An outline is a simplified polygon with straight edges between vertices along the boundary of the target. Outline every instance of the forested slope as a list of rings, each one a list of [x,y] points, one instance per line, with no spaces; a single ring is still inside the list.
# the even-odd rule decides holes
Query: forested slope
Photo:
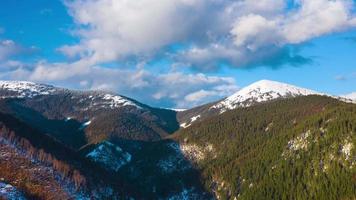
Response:
[[[174,136],[180,143],[182,149],[189,149],[188,153],[198,169],[200,169],[207,189],[215,193],[218,199],[280,199],[356,199],[356,171],[355,167],[356,159],[355,147],[356,143],[356,105],[344,103],[331,98],[319,96],[307,96],[264,103],[252,107],[233,110],[192,125],[191,127],[178,131]]]

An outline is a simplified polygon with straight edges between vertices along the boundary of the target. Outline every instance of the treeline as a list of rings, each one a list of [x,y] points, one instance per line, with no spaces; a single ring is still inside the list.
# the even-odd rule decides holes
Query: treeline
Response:
[[[7,128],[3,125],[0,124],[0,139],[4,140],[15,146],[17,148],[23,153],[30,158],[38,161],[46,165],[52,167],[56,171],[60,173],[63,179],[67,179],[73,182],[78,190],[86,187],[86,178],[77,170],[65,162],[57,159],[49,153],[46,152],[42,149],[38,149],[33,146],[27,139],[16,136],[16,133]]]

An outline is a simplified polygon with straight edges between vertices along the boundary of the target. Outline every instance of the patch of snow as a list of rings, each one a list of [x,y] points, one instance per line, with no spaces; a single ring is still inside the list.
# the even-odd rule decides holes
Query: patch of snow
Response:
[[[306,150],[308,146],[309,142],[307,140],[310,135],[311,135],[311,131],[309,130],[306,132],[301,134],[301,135],[294,139],[288,142],[288,148],[291,150],[297,151],[298,150]]]
[[[171,110],[178,112],[182,112],[187,110],[187,109],[173,108],[168,109]]]
[[[295,138],[289,141],[288,142],[287,146],[287,150],[282,153],[282,156],[286,159],[291,156],[295,154],[294,153],[299,151],[300,150],[306,151],[307,150],[309,146],[309,142],[308,140],[311,135],[311,131],[309,129],[307,132],[303,133]],[[297,158],[299,158],[299,156],[297,153]]]
[[[162,172],[166,173],[170,173],[180,170],[178,171],[183,171],[188,169],[192,167],[191,166],[189,162],[187,162],[185,156],[182,152],[178,143],[172,142],[168,143],[167,145],[169,149],[170,147],[173,151],[169,156],[164,158],[159,161],[158,161],[157,165],[161,170]]]
[[[12,185],[1,182],[0,183],[0,199],[18,200],[24,200],[26,199],[24,195],[13,186]]]
[[[91,120],[88,121],[84,123],[83,122],[83,126],[87,126],[91,124]]]
[[[189,160],[200,161],[205,159],[205,155],[203,150],[204,149],[194,144],[182,144],[180,147],[182,152]]]
[[[347,161],[348,160],[351,158],[351,154],[353,146],[354,145],[350,142],[346,140],[344,144],[341,149],[341,151],[345,157]]]
[[[265,129],[265,132],[267,132],[272,128],[273,124],[273,122],[269,123]]]
[[[302,88],[287,84],[274,81],[265,80],[261,80],[250,85],[244,88],[220,102],[210,108],[213,109],[220,109],[220,114],[228,110],[234,109],[238,107],[247,107],[252,105],[257,102],[263,102],[279,98],[283,98],[301,96],[311,95],[315,94],[319,95],[323,95],[323,94],[307,89]]]
[[[184,156],[188,159],[192,161],[198,162],[204,160],[206,157],[208,153],[213,153],[214,151],[214,149],[212,145],[211,144],[207,144],[205,147],[201,147],[195,144],[181,144],[180,147],[180,149]],[[215,155],[214,156],[215,158]]]
[[[167,173],[172,173],[178,171],[183,171],[190,168],[190,165],[187,163],[183,161],[185,161],[183,156],[180,154],[175,154],[177,155],[172,155],[167,158],[160,160],[157,164],[157,165],[161,170],[162,172]]]
[[[132,158],[130,154],[126,152],[125,152],[118,146],[111,143],[107,141],[101,143],[92,151],[86,155],[86,157],[92,160],[101,164],[106,168],[117,172],[120,168],[130,162]]]
[[[198,116],[194,116],[191,118],[189,123],[185,122],[185,123],[180,124],[180,127],[185,128],[189,127],[191,124],[201,117],[201,115],[196,115]]]
[[[134,106],[138,108],[142,108],[133,102],[121,96],[109,94],[105,94],[102,98],[104,100],[105,100],[107,105],[112,108],[116,108],[124,106]]]
[[[86,122],[85,122],[81,125],[79,129],[81,130],[85,128],[91,124],[91,120],[90,120]]]
[[[186,128],[188,127],[192,124],[183,123],[179,125],[181,126],[179,127]]]
[[[0,90],[10,91],[11,92],[16,93],[3,96],[1,97],[4,98],[13,97],[22,98],[29,97],[27,98],[32,98],[39,95],[48,95],[54,93],[56,90],[56,88],[52,86],[41,84],[37,84],[32,82],[22,81],[0,81]]]
[[[191,123],[195,121],[201,117],[201,115],[198,115],[191,118]]]

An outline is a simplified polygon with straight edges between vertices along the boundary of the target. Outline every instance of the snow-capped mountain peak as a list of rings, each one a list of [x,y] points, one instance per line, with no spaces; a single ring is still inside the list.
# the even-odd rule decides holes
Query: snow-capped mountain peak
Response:
[[[22,98],[27,97],[31,98],[35,96],[42,95],[47,95],[52,93],[56,91],[56,88],[52,86],[43,84],[39,84],[31,82],[23,81],[0,81],[0,90],[9,92],[5,95],[2,95],[2,97],[13,97]]]
[[[288,84],[274,81],[266,80],[261,80],[254,83],[240,90],[234,94],[228,97],[215,105],[212,106],[211,109],[220,109],[220,112],[224,112],[228,110],[234,109],[238,107],[247,107],[252,105],[255,103],[267,101],[279,98],[286,98],[291,97],[311,95],[313,94],[322,95],[322,94],[308,89],[302,88]]]
[[[71,94],[73,100],[77,100],[77,102],[83,105],[86,109],[93,108],[97,109],[104,108],[109,108],[114,109],[128,106],[132,106],[138,108],[138,109],[143,108],[135,102],[123,96],[118,95],[101,91],[78,91],[55,87],[50,85],[34,83],[35,82],[21,81],[0,81],[0,99],[9,98],[33,98],[38,96],[51,95]]]

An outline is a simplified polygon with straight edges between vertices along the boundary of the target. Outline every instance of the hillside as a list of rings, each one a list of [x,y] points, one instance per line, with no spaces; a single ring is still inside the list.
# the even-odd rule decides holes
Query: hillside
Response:
[[[274,81],[266,80],[260,80],[245,87],[228,97],[219,101],[200,106],[196,108],[191,109],[178,113],[178,120],[182,128],[185,128],[198,121],[201,121],[210,117],[218,115],[230,110],[243,107],[249,107],[262,102],[270,101],[278,99],[282,99],[291,98],[299,96],[316,95],[322,95],[322,94],[311,90],[284,83]]]
[[[323,199],[351,199],[355,197],[355,143],[356,105],[344,102],[346,100],[328,96],[314,95],[311,91],[293,86],[263,80],[252,85],[223,100],[180,112],[150,107],[129,98],[101,91],[74,91],[45,85],[26,82],[0,82],[0,128],[0,191],[0,195],[12,195],[48,199],[55,196],[61,199],[72,198],[110,199],[135,197],[137,199],[192,199],[196,200],[217,199]],[[186,124],[182,125],[183,119],[189,119]],[[182,126],[178,131],[178,120]]]
[[[216,195],[217,199],[350,199],[354,199],[356,192],[355,170],[356,158],[356,105],[343,103],[332,98],[319,96],[306,96],[258,104],[252,107],[236,109],[194,124],[175,133],[174,138],[180,143],[180,147],[201,172],[204,180],[205,187]]]
[[[129,188],[131,187],[117,176],[103,170],[95,163],[85,159],[81,155],[62,144],[53,138],[31,127],[11,116],[7,114],[0,113],[0,181],[18,188],[27,198],[42,199],[69,199],[73,198],[77,199],[104,198],[110,197],[121,198],[139,195]]]
[[[106,139],[117,138],[131,140],[136,140],[151,141],[158,140],[172,133],[179,128],[176,119],[176,112],[171,110],[153,108],[126,97],[103,91],[77,91],[54,87],[47,85],[18,81],[0,81],[0,111],[4,113],[8,113],[27,123],[56,138],[72,148],[77,149],[85,145],[93,143],[98,143]]]
[[[219,101],[210,103],[180,112],[177,113],[177,118],[180,124],[180,127],[185,128],[199,121],[202,121],[210,117],[218,115],[230,110],[235,110],[233,109],[253,106],[262,102],[274,101],[280,99],[285,99],[292,98],[300,96],[317,95],[323,96],[327,96],[346,102],[351,102],[355,103],[352,98],[335,96],[330,95],[303,88],[288,84],[275,81],[267,80],[260,80],[249,85],[241,89],[235,93]]]

